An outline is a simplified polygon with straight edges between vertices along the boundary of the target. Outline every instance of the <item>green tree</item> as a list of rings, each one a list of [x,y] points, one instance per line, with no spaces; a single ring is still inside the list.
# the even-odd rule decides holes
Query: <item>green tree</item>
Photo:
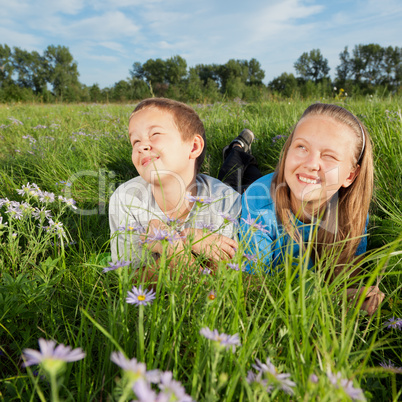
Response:
[[[238,85],[240,86],[246,84],[248,77],[248,73],[249,71],[246,60],[240,60],[230,59],[226,64],[222,65],[218,68],[218,72],[221,86],[221,92],[225,94],[230,87],[231,94],[235,91],[234,86]],[[240,87],[236,92],[241,91]],[[233,97],[230,94],[229,97]]]
[[[130,86],[128,99],[133,100],[141,100],[150,96],[150,91],[148,86],[144,80],[140,79],[134,77],[128,80]]]
[[[257,59],[253,58],[251,60],[246,63],[246,64],[248,68],[248,72],[247,83],[250,85],[263,85],[262,80],[263,80],[265,76],[265,72],[261,69],[261,65]]]
[[[200,102],[203,101],[203,88],[204,86],[202,81],[198,73],[196,68],[190,68],[186,86],[188,99],[190,101],[196,102]]]
[[[377,85],[381,83],[382,73],[382,65],[384,54],[384,50],[379,44],[371,44],[367,45],[356,45],[353,51],[352,66],[352,70],[356,81],[359,82],[364,81],[373,85]]]
[[[17,84],[24,88],[30,88],[37,94],[42,93],[46,91],[47,79],[46,62],[43,56],[41,56],[37,51],[30,52],[14,47],[13,58],[13,62],[14,70],[17,74]]]
[[[336,79],[338,83],[338,85],[343,85],[347,82],[346,81],[350,79],[352,75],[352,63],[348,49],[348,47],[345,47],[343,51],[339,54],[339,57],[341,62],[340,63],[336,68]]]
[[[328,60],[324,58],[319,49],[313,49],[308,53],[304,52],[294,64],[294,67],[297,73],[305,80],[312,80],[316,83],[320,80],[327,77],[330,70],[328,64]]]
[[[165,72],[166,72],[165,78],[166,82],[172,85],[176,85],[180,83],[186,77],[187,73],[187,62],[181,56],[177,55],[166,60],[166,68]]]
[[[402,55],[401,48],[391,46],[384,48],[377,44],[369,44],[367,45],[361,44],[355,46],[351,57],[346,47],[340,55],[340,63],[337,67],[337,84],[342,85],[354,86],[355,89],[372,92],[377,87],[381,85],[388,87],[390,89],[397,89],[401,85]]]
[[[145,62],[142,67],[143,69],[143,75],[146,81],[152,85],[165,83],[166,69],[166,62],[159,58],[157,59],[150,59]]]
[[[135,62],[134,61],[132,70],[130,70],[130,74],[132,78],[136,78],[138,79],[145,80],[145,74],[143,66],[140,62]]]
[[[96,83],[89,87],[89,93],[91,102],[99,102],[103,100],[103,97],[102,92],[99,86],[100,85]]]
[[[8,45],[0,45],[0,87],[6,86],[14,84],[12,77],[14,69],[12,59],[12,51]]]
[[[49,45],[44,53],[44,59],[46,64],[47,76],[48,81],[53,87],[53,91],[56,97],[60,99],[67,98],[66,100],[78,100],[79,98],[80,85],[78,80],[79,72],[78,74],[77,64],[74,60],[68,48],[63,46],[57,46]]]
[[[112,100],[115,101],[126,101],[129,97],[130,90],[130,86],[128,82],[124,80],[120,80],[119,82],[115,83],[113,88],[112,95]]]
[[[219,65],[215,64],[199,64],[194,67],[194,70],[202,81],[204,86],[207,86],[208,82],[211,80],[215,82],[216,84],[220,85],[219,67],[221,67]]]
[[[296,78],[292,73],[288,74],[289,73],[282,73],[281,75],[275,78],[269,82],[268,86],[270,89],[279,93],[286,97],[291,97],[295,95],[297,91],[298,87],[298,83]]]
[[[390,46],[384,49],[383,66],[383,82],[391,87],[396,89],[402,85],[402,48]]]

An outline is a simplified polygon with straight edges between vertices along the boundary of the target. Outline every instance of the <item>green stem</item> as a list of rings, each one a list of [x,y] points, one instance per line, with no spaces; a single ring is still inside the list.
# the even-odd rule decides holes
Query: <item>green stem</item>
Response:
[[[123,402],[127,400],[132,390],[132,382],[129,381],[127,385],[126,385],[122,394],[118,401],[119,402]]]
[[[139,309],[138,329],[139,343],[139,360],[144,363],[144,327],[143,323],[144,317],[144,306],[140,304]]]
[[[57,402],[59,401],[58,388],[56,374],[51,372],[49,372],[51,383],[51,388],[52,402]]]
[[[213,347],[213,351],[214,355],[211,368],[211,379],[210,384],[211,384],[209,392],[210,400],[217,400],[216,392],[217,384],[216,386],[217,380],[216,375],[216,371],[219,360],[220,354],[219,346],[214,345]]]

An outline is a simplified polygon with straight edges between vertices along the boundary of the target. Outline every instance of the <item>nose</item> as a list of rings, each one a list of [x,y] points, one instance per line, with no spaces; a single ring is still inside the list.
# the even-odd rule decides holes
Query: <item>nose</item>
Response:
[[[321,154],[317,153],[310,152],[307,156],[304,164],[306,168],[312,171],[316,171],[320,170],[320,155]]]
[[[139,146],[139,152],[150,151],[151,149],[151,148],[150,144],[144,143],[140,145]]]

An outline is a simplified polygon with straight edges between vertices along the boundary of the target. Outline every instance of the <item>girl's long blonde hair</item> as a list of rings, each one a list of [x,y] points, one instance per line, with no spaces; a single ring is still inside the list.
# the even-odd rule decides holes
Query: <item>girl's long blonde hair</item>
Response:
[[[318,227],[313,248],[315,253],[312,259],[316,260],[324,255],[333,254],[337,256],[337,266],[342,266],[352,259],[355,255],[365,229],[370,203],[373,191],[373,160],[371,140],[367,131],[359,119],[347,110],[337,105],[316,103],[307,108],[299,121],[307,116],[324,116],[349,127],[356,136],[356,148],[354,152],[353,166],[360,166],[359,173],[351,185],[345,188],[341,187],[338,191],[337,196],[333,196],[323,207],[322,211],[317,211],[318,217]],[[291,208],[290,189],[285,181],[285,161],[292,141],[297,124],[288,138],[282,150],[273,181],[271,190],[272,196],[275,201],[276,214],[288,234],[298,243],[302,243],[301,233],[296,228],[294,213]]]

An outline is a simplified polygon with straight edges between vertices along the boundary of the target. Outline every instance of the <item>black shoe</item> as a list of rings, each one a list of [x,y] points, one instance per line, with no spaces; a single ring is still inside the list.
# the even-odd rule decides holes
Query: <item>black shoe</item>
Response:
[[[234,144],[239,144],[244,152],[252,154],[251,153],[251,145],[254,141],[255,137],[254,133],[250,130],[249,129],[245,129],[241,131],[241,132],[229,145],[223,148],[223,159],[227,159],[226,158],[231,149],[233,148]]]

